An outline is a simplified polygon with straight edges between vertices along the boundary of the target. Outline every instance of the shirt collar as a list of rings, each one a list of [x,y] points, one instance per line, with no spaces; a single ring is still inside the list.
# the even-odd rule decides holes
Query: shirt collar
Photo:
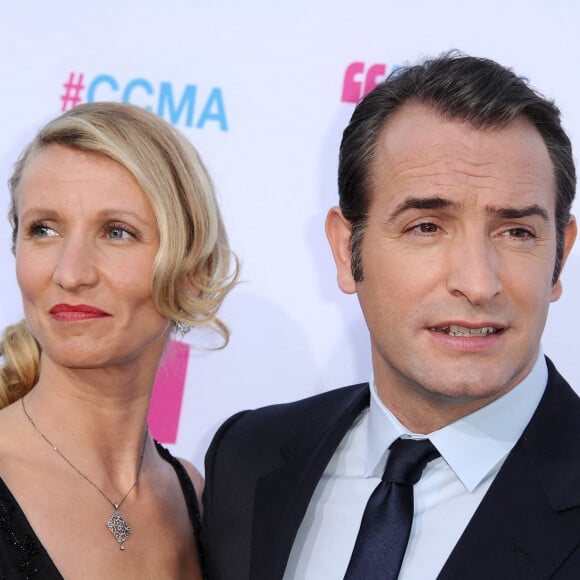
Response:
[[[547,382],[548,372],[543,354],[541,350],[531,372],[517,385],[505,394],[488,405],[430,434],[429,438],[468,491],[473,491],[493,469],[500,462],[507,456],[521,435],[535,411],[544,392]],[[399,437],[425,438],[425,435],[412,433],[404,426],[398,420],[382,402],[378,395],[373,377],[370,383],[371,396],[367,440],[367,460],[365,477],[379,476],[384,468],[389,446]]]

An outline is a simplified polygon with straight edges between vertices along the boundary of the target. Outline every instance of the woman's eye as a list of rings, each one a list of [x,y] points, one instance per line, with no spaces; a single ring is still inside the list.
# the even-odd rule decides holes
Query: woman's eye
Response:
[[[106,231],[108,238],[118,240],[125,239],[135,237],[133,233],[128,230],[127,228],[113,225],[114,226],[108,226]]]
[[[35,238],[41,238],[54,236],[58,235],[56,231],[47,225],[42,223],[33,223],[28,229],[28,233],[30,237]]]

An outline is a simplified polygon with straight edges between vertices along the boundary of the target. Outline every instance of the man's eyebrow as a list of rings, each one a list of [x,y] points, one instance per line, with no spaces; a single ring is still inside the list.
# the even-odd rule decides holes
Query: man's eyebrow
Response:
[[[399,216],[406,211],[413,209],[422,210],[460,209],[461,204],[441,197],[430,197],[428,198],[415,197],[407,199],[396,207],[388,219],[388,222],[392,222]],[[543,208],[536,204],[519,208],[511,207],[505,207],[501,208],[490,206],[486,208],[487,215],[494,215],[506,219],[519,219],[532,216],[539,216],[546,222],[550,221],[549,213]]]
[[[509,219],[517,219],[532,216],[540,216],[546,223],[550,220],[548,212],[543,208],[536,204],[520,208],[504,208],[488,207],[486,210],[489,215],[495,215],[502,218]]]
[[[459,209],[459,204],[450,200],[441,197],[417,198],[413,197],[407,199],[396,207],[388,219],[388,222],[392,222],[403,213],[411,209],[426,210],[438,210],[451,208],[455,209]]]

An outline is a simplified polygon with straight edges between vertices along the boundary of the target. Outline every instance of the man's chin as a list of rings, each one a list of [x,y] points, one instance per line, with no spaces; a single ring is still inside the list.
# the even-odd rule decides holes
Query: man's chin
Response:
[[[492,402],[511,390],[517,382],[506,382],[499,379],[495,381],[491,380],[489,376],[472,378],[442,382],[438,380],[436,384],[429,384],[423,385],[424,394],[433,407],[450,410],[455,409],[463,414],[467,414]]]

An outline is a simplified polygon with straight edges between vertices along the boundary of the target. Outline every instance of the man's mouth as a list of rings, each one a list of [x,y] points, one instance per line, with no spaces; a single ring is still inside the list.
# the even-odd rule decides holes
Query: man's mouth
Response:
[[[428,330],[444,333],[454,337],[483,337],[500,332],[502,329],[497,327],[487,326],[476,328],[470,328],[454,324],[449,324],[451,325],[440,327],[433,327]]]

